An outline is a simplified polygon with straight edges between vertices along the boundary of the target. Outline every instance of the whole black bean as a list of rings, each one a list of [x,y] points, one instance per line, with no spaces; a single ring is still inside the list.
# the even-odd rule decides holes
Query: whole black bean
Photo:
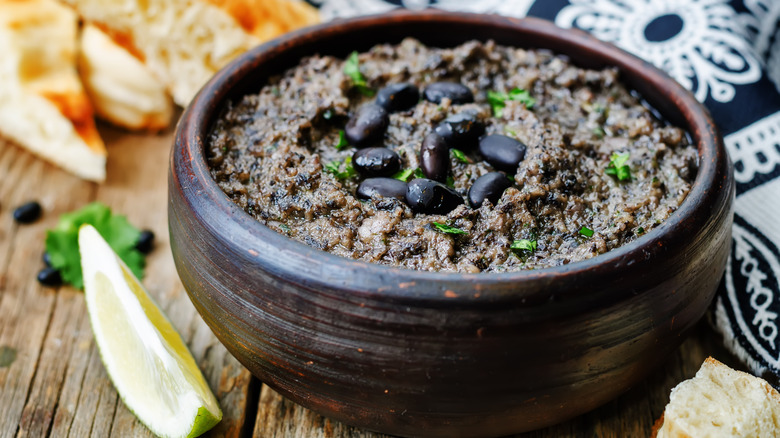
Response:
[[[37,220],[41,215],[42,210],[40,204],[35,201],[31,201],[20,206],[16,208],[13,212],[13,217],[16,222],[23,223],[31,223]]]
[[[148,254],[153,248],[155,234],[150,230],[143,230],[140,234],[137,242],[135,248],[140,252],[144,254]]]
[[[467,150],[474,150],[478,145],[480,136],[484,135],[485,129],[484,124],[477,120],[474,114],[466,113],[462,113],[447,117],[434,128],[434,132],[444,139],[449,147]]]
[[[456,191],[445,185],[429,179],[418,178],[408,183],[405,198],[408,204],[415,212],[427,214],[447,214],[459,205],[463,203],[463,199]]]
[[[474,102],[474,97],[469,88],[462,84],[453,82],[436,82],[427,86],[424,90],[424,96],[425,100],[439,104],[443,98],[449,98],[453,104],[462,104]]]
[[[344,129],[346,138],[349,143],[357,147],[361,147],[366,146],[381,140],[386,130],[389,123],[389,119],[387,111],[382,107],[374,103],[370,103],[359,108],[355,114],[349,120]]]
[[[419,91],[416,86],[410,83],[399,83],[389,85],[381,89],[377,94],[376,103],[381,106],[389,112],[403,111],[413,107],[419,102]]]
[[[44,251],[42,255],[42,260],[43,262],[46,267],[51,267],[52,265],[51,260],[51,256],[48,252]]]
[[[401,163],[401,159],[397,153],[389,149],[382,147],[368,147],[370,148],[361,149],[355,152],[352,159],[352,163],[354,167],[361,175],[369,177],[385,176],[389,176],[395,173],[400,169]]]
[[[52,267],[46,267],[41,270],[37,275],[37,279],[40,284],[46,286],[50,287],[54,287],[58,286],[62,284],[62,279],[59,271]]]
[[[489,200],[494,205],[496,205],[501,196],[506,189],[512,185],[511,181],[502,172],[490,172],[476,179],[468,193],[468,198],[470,205],[474,208],[479,208],[485,199]]]
[[[449,148],[442,137],[434,133],[430,133],[424,139],[420,151],[420,164],[423,174],[430,179],[441,182],[445,181],[447,177],[450,165]]]
[[[404,201],[407,190],[407,183],[398,179],[382,177],[368,178],[362,181],[358,187],[356,193],[358,199],[367,200],[376,197],[395,198]]]
[[[516,139],[502,135],[494,134],[482,138],[479,143],[479,151],[487,162],[497,169],[507,172],[514,175],[520,162],[524,159],[526,151],[526,145]]]

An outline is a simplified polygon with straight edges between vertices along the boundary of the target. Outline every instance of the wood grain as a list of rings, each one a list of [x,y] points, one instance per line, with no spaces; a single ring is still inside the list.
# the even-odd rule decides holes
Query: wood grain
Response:
[[[115,211],[127,215],[133,225],[154,230],[156,248],[148,258],[144,284],[166,313],[189,346],[222,406],[225,419],[206,436],[238,437],[254,419],[256,396],[249,372],[227,353],[195,311],[176,274],[167,237],[167,169],[172,130],[159,134],[130,134],[103,125],[101,132],[109,148],[108,180],[100,185],[84,182],[0,139],[0,247],[0,345],[16,351],[16,359],[8,366],[0,368],[0,437],[60,437],[153,436],[120,401],[105,371],[94,343],[82,293],[69,287],[55,289],[39,287],[34,275],[42,268],[41,255],[44,249],[45,230],[54,226],[60,214],[94,201],[106,203]],[[45,213],[37,223],[24,226],[15,224],[10,214],[14,207],[29,200],[39,200]]]

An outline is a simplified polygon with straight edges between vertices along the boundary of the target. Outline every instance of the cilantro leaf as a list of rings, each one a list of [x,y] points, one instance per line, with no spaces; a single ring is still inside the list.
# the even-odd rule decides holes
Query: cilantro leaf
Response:
[[[343,162],[339,161],[333,161],[329,163],[325,166],[325,171],[333,175],[336,179],[340,180],[344,180],[352,177],[356,175],[356,171],[352,164],[352,157],[347,157]],[[342,163],[345,170],[341,171],[342,165]]]
[[[72,285],[78,289],[83,289],[83,282],[78,241],[78,229],[83,224],[91,224],[107,242],[128,267],[139,279],[143,277],[145,261],[145,256],[135,248],[140,236],[140,230],[130,224],[125,216],[112,214],[110,208],[103,204],[96,202],[87,205],[79,210],[62,215],[56,227],[47,231],[46,244],[46,251],[50,254],[52,266],[60,271],[63,281]]]
[[[407,182],[411,179],[416,178],[424,178],[425,176],[419,168],[413,169],[410,168],[401,170],[390,177],[406,182]]]
[[[515,240],[510,246],[510,249],[518,251],[523,251],[534,252],[537,248],[537,240],[532,240],[523,239],[519,240]]]
[[[344,64],[343,71],[351,79],[353,84],[358,90],[362,94],[369,97],[374,95],[375,93],[368,85],[359,68],[359,60],[357,51],[353,51],[346,60]]]
[[[468,232],[464,230],[444,224],[437,222],[432,222],[432,224],[436,229],[438,231],[447,234],[455,234],[457,235],[468,234]]]
[[[349,146],[349,144],[345,136],[345,131],[343,130],[339,130],[339,138],[337,143],[334,147],[338,150],[341,150]]]
[[[530,96],[529,92],[526,90],[515,88],[508,93],[505,93],[488,90],[487,93],[487,99],[496,117],[503,117],[503,109],[506,105],[506,101],[510,100],[522,102],[528,109],[532,109],[537,100]]]
[[[583,226],[579,229],[578,233],[586,237],[591,237],[594,235],[594,231],[589,228],[585,226]]]
[[[620,181],[631,180],[630,167],[626,164],[630,156],[629,152],[623,153],[614,152],[611,157],[608,167],[605,169],[605,173],[616,177]]]
[[[449,150],[451,153],[455,158],[463,163],[468,164],[470,163],[470,161],[462,151],[458,149],[453,148]]]

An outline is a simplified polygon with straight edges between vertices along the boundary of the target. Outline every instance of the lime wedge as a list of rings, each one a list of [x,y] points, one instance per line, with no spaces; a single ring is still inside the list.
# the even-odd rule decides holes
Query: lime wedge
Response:
[[[216,400],[191,354],[177,332],[140,283],[95,229],[89,225],[83,225],[79,231],[79,244],[84,280],[86,301],[93,331],[104,365],[114,385],[125,404],[152,432],[161,437],[195,437],[210,429],[222,419],[222,413]]]

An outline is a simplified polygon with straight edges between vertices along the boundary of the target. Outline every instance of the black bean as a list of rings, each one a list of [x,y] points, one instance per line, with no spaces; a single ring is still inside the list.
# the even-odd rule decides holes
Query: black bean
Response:
[[[502,135],[494,134],[482,138],[479,143],[479,151],[487,162],[497,169],[507,172],[514,175],[520,162],[524,159],[526,151],[526,145],[516,139]]]
[[[395,173],[400,169],[401,163],[401,159],[397,153],[389,149],[382,147],[368,147],[370,148],[361,149],[355,152],[352,159],[352,163],[354,167],[361,175],[370,177],[385,176],[389,176]]]
[[[39,283],[45,286],[52,287],[60,286],[62,283],[62,279],[59,271],[52,267],[46,267],[40,271],[37,275],[37,279]]]
[[[349,143],[355,146],[360,147],[366,146],[381,140],[386,130],[389,123],[389,119],[387,111],[382,107],[376,104],[370,103],[358,109],[345,126],[345,136]]]
[[[506,189],[512,185],[511,181],[502,172],[492,172],[481,176],[474,182],[468,193],[468,198],[470,205],[474,208],[479,208],[485,199],[489,200],[494,205],[496,205],[501,196]]]
[[[410,83],[399,83],[389,85],[381,89],[377,94],[376,103],[381,106],[389,112],[403,111],[413,107],[419,102],[419,91],[416,86]]]
[[[449,170],[450,165],[449,148],[442,137],[434,133],[430,133],[424,139],[420,151],[420,164],[423,174],[430,179],[441,182],[446,180]]]
[[[484,124],[477,120],[474,114],[466,113],[461,113],[446,118],[435,127],[434,132],[443,138],[449,147],[465,150],[474,150],[478,145],[480,136],[484,135],[485,129]]]
[[[40,204],[35,201],[31,201],[20,206],[16,208],[13,212],[13,217],[17,222],[26,224],[31,223],[37,220],[41,215],[42,210]]]
[[[42,260],[44,264],[46,267],[50,267],[52,266],[51,261],[51,257],[49,253],[45,251],[42,255]]]
[[[425,100],[439,104],[443,98],[449,98],[453,104],[462,104],[474,102],[474,97],[469,88],[459,83],[451,82],[436,82],[427,86],[424,91],[424,96]]]
[[[404,201],[407,190],[407,183],[398,179],[382,177],[368,178],[362,181],[358,187],[356,193],[358,199],[367,200],[376,197],[380,197],[395,198]]]
[[[140,234],[137,242],[135,248],[142,253],[147,254],[153,249],[154,237],[155,237],[154,233],[150,230],[143,230]]]
[[[429,179],[415,179],[408,183],[405,199],[414,212],[428,214],[444,214],[448,213],[464,202],[463,199],[457,192],[443,184]]]

